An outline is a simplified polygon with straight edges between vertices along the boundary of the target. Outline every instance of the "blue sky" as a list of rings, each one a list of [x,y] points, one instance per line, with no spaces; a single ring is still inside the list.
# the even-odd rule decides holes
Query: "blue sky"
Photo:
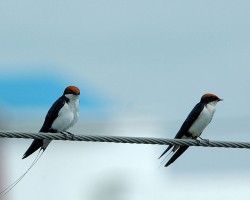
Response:
[[[54,73],[50,74],[46,73],[47,74],[38,73],[40,74],[28,74],[20,76],[13,74],[12,76],[6,77],[0,80],[1,87],[2,93],[1,98],[1,102],[9,106],[26,107],[34,107],[49,106],[63,94],[64,89],[68,86],[66,83],[70,81],[65,81],[65,78],[59,77]],[[83,107],[97,107],[102,104],[106,104],[104,98],[100,96],[94,95],[93,89],[85,87],[82,84],[81,88],[81,103]]]
[[[249,60],[250,33],[248,5],[247,1],[234,2],[221,0],[215,2],[201,1],[159,1],[155,2],[147,1],[104,1],[76,1],[72,3],[67,1],[37,2],[27,0],[21,3],[17,1],[5,2],[0,3],[2,29],[0,33],[0,65],[1,74],[9,74],[4,77],[12,76],[11,72],[18,71],[19,75],[26,77],[29,72],[41,73],[45,78],[52,68],[55,76],[63,74],[67,84],[69,79],[88,91],[96,91],[99,97],[103,96],[125,108],[129,105],[138,110],[142,110],[153,115],[171,119],[178,119],[183,113],[187,113],[205,92],[212,92],[225,99],[225,102],[221,109],[225,116],[247,116],[248,112],[243,106],[250,97],[247,92],[249,83]],[[230,106],[236,101],[232,96],[237,96],[238,106]],[[180,104],[177,99],[185,99],[187,104]],[[55,79],[50,74],[47,79]],[[179,106],[167,106],[177,104]],[[60,86],[64,88],[64,83]]]

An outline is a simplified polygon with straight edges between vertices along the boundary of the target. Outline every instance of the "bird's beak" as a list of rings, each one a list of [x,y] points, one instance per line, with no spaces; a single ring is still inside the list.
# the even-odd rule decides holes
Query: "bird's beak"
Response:
[[[223,101],[223,99],[219,99],[219,101]]]

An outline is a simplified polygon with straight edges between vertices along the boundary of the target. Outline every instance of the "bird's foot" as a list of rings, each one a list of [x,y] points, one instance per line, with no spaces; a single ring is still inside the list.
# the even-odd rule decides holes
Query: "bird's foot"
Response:
[[[199,136],[198,138],[205,141],[209,144],[209,139],[204,139]]]
[[[201,141],[199,139],[195,138],[193,138],[197,143],[199,147]]]
[[[63,132],[59,132],[65,137],[65,141],[67,138],[67,134]]]
[[[72,140],[74,139],[74,134],[71,133],[67,131],[64,131],[71,136]]]

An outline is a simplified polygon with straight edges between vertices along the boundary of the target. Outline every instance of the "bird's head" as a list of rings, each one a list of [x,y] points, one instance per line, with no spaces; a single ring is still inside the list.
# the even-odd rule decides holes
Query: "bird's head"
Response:
[[[78,87],[74,86],[70,86],[66,87],[66,89],[64,91],[64,95],[76,95],[76,96],[80,95],[80,91]]]
[[[205,93],[207,94],[204,94],[201,98],[200,102],[203,103],[207,104],[210,103],[217,104],[218,102],[224,100],[215,95],[210,93]]]

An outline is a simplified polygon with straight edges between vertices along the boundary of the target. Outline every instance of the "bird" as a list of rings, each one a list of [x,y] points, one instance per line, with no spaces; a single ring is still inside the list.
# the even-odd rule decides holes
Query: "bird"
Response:
[[[177,133],[175,137],[175,139],[195,139],[197,140],[198,138],[202,139],[200,136],[204,130],[211,121],[216,110],[216,105],[218,102],[224,100],[213,94],[209,93],[205,93],[201,98],[199,103],[197,103],[186,119]],[[181,155],[188,149],[188,146],[170,145],[169,146],[164,152],[163,152],[159,158],[159,159],[166,153],[171,149],[172,149],[169,154],[174,153],[170,159],[169,159],[165,165],[165,167],[167,167],[171,164]]]
[[[79,99],[80,91],[78,87],[74,86],[68,86],[64,91],[63,95],[56,101],[55,102],[49,110],[46,116],[43,124],[39,132],[46,133],[61,133],[65,132],[77,122],[79,115],[78,111],[79,109]],[[22,158],[23,159],[27,158],[29,156],[40,148],[41,148],[44,152],[47,147],[51,141],[52,140],[47,140],[35,139],[27,150],[24,154]]]
[[[71,127],[77,122],[79,115],[78,111],[79,109],[79,99],[80,91],[78,87],[74,86],[69,86],[65,88],[63,95],[62,95],[52,106],[49,110],[46,116],[43,124],[39,132],[44,133],[61,133],[66,135],[67,133],[73,136],[74,135],[66,131]],[[3,190],[0,192],[0,196],[5,195],[11,191],[23,178],[31,169],[36,163],[39,159],[52,140],[40,139],[35,139],[27,150],[23,155],[22,159],[26,158],[32,154],[40,148],[40,150],[38,154],[30,166],[24,174],[23,174],[16,180]]]

